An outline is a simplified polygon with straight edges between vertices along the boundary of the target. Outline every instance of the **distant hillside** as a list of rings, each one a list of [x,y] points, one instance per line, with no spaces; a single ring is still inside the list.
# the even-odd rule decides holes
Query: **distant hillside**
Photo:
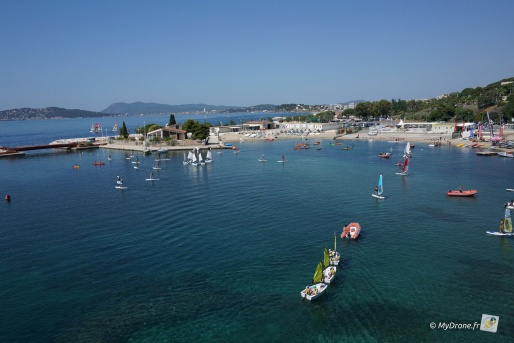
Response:
[[[88,111],[76,109],[67,109],[55,107],[50,107],[46,108],[40,108],[36,109],[30,108],[23,108],[0,111],[0,120],[24,120],[47,119],[70,118],[87,118],[100,117],[113,116],[113,114]]]
[[[153,114],[168,113],[200,112],[207,111],[205,112],[216,111],[224,111],[238,106],[220,106],[201,104],[190,104],[174,105],[151,103],[136,102],[130,103],[119,102],[111,105],[102,111],[102,113],[127,114],[128,115]]]

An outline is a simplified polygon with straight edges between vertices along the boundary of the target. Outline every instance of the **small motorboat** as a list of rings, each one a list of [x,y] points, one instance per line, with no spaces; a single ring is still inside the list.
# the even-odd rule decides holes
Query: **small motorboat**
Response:
[[[78,165],[73,165],[73,169],[78,169],[81,167]]]
[[[514,158],[514,154],[511,152],[507,152],[501,151],[496,153],[498,154],[498,155],[503,157],[507,157]]]
[[[458,189],[460,190],[449,190],[446,192],[447,196],[470,197],[471,197],[478,193],[478,191],[476,190],[464,190]]]
[[[360,224],[358,223],[351,223],[349,224],[343,228],[343,230],[341,234],[341,238],[348,238],[357,239],[360,233],[361,229]]]
[[[387,152],[385,153],[380,153],[378,156],[382,158],[389,158],[391,155],[391,153]]]
[[[92,165],[98,166],[105,165],[105,163],[104,162],[96,161],[92,163],[94,164]]]

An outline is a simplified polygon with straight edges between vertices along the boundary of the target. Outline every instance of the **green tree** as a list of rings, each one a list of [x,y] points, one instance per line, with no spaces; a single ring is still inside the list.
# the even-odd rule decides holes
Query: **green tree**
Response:
[[[373,112],[374,116],[379,117],[386,117],[391,113],[392,105],[389,101],[383,99],[373,104]]]
[[[126,139],[130,136],[129,135],[125,122],[123,120],[122,126],[120,130],[120,136],[121,136]]]
[[[182,129],[184,130],[191,133],[195,132],[198,126],[200,125],[199,122],[191,119],[189,119],[183,124]]]
[[[357,104],[355,108],[355,112],[356,116],[357,116],[364,120],[368,120],[366,119],[373,114],[373,110],[372,106],[373,106],[371,102],[362,102]]]
[[[192,135],[192,138],[195,139],[202,139],[200,140],[206,139],[209,135],[210,129],[210,123],[204,123],[198,125]]]
[[[343,112],[343,115],[347,117],[348,118],[355,115],[355,109],[351,108],[347,109],[346,108]]]
[[[176,125],[176,122],[175,117],[173,113],[171,113],[170,116],[168,123],[168,126]]]

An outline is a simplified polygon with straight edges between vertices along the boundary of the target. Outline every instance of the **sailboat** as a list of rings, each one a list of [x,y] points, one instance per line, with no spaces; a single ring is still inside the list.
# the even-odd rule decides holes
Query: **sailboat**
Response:
[[[205,165],[205,161],[203,159],[202,155],[200,151],[198,151],[198,161],[200,165]]]
[[[195,152],[193,152],[195,151],[191,152],[191,163],[189,164],[196,166],[198,165],[197,158]]]
[[[101,127],[99,123],[95,123],[97,124],[92,124],[92,126],[90,132],[94,133],[98,133],[102,132],[102,131]]]
[[[213,161],[212,157],[212,153],[210,149],[207,152],[205,160],[205,163],[212,163]]]
[[[412,157],[411,148],[411,146],[409,142],[408,141],[404,150],[404,157]]]
[[[188,165],[190,162],[186,156],[185,152],[184,154],[183,165]]]
[[[398,175],[407,175],[408,171],[409,158],[410,157],[406,156],[403,164],[401,170],[401,172],[397,173],[394,174]]]
[[[382,174],[380,174],[377,188],[376,189],[376,194],[372,194],[372,196],[378,199],[384,199],[385,197],[380,195],[383,193],[383,179]]]
[[[324,250],[324,254],[323,265],[324,268],[323,273],[323,282],[328,284],[331,283],[334,278],[337,268],[336,266],[332,265],[331,266],[328,249],[325,246]]]
[[[500,232],[486,231],[487,234],[497,236],[514,236],[513,232],[511,216],[510,211],[510,209],[506,208],[505,209],[505,214],[501,224],[500,225]]]
[[[336,245],[336,235],[334,231],[334,250],[329,249],[330,264],[335,266],[339,265],[340,259],[340,254],[341,253],[337,252]]]
[[[307,286],[301,293],[301,298],[309,300],[313,300],[319,297],[327,289],[328,285],[323,282],[323,269],[322,262],[319,262],[316,268],[312,282],[312,286]]]
[[[112,130],[113,132],[117,132],[118,131],[118,127],[117,123],[115,123]]]

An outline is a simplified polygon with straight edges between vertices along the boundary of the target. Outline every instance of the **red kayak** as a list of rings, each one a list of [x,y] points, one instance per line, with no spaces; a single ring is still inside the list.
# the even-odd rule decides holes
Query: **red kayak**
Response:
[[[476,190],[449,190],[446,192],[447,196],[456,196],[465,197],[469,197],[473,196],[479,192]]]

